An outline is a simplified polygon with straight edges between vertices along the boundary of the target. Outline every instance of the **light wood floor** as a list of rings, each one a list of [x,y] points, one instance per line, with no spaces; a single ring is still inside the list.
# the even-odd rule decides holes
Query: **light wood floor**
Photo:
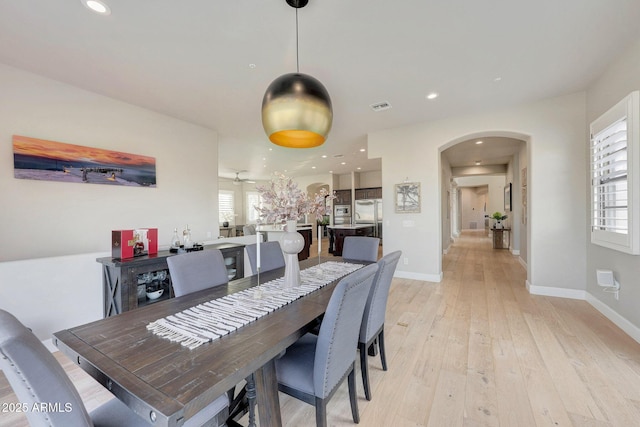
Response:
[[[373,398],[369,403],[364,398],[358,373],[361,426],[597,426],[640,426],[640,346],[584,301],[529,295],[524,286],[525,271],[508,250],[492,250],[490,240],[479,232],[466,232],[458,239],[444,258],[444,280],[440,283],[394,279],[389,299],[386,322],[386,336],[389,371],[383,372],[378,358],[369,358]],[[91,408],[110,396],[63,356],[56,353]],[[288,426],[314,426],[314,412],[312,407],[281,394],[282,420]],[[345,383],[328,405],[329,426],[352,426]],[[0,426],[25,426],[26,422],[20,417],[0,413]],[[6,385],[4,378],[0,378],[0,402],[15,399]]]

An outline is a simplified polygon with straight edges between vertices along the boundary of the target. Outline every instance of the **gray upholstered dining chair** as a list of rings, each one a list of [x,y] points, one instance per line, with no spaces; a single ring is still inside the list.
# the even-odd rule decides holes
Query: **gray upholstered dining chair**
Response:
[[[260,262],[261,266],[260,271],[264,272],[283,267],[285,267],[285,260],[279,241],[269,241],[260,244],[261,259]],[[245,245],[245,248],[253,274],[257,274],[257,244]]]
[[[47,426],[52,427],[91,427],[150,427],[152,424],[136,414],[117,398],[111,399],[90,413],[86,409],[77,390],[58,361],[34,334],[9,312],[0,309],[0,365],[20,403],[40,409],[25,411],[30,426],[35,427]],[[200,426],[209,421],[210,425],[223,426],[227,417],[229,401],[227,395],[222,395],[186,422],[184,426]]]
[[[179,297],[194,292],[228,283],[227,271],[221,251],[216,249],[206,249],[206,250],[191,252],[168,257],[167,262],[175,296]],[[242,388],[241,393],[235,395],[235,388],[228,391],[228,400],[230,408],[230,419],[234,418],[240,410],[244,410],[244,400],[247,393],[247,387],[252,388],[254,383],[253,374],[246,379],[247,386]],[[252,398],[252,400],[246,403],[249,407],[251,421],[255,416],[254,405],[256,400]]]
[[[346,259],[376,262],[378,259],[378,252],[380,239],[376,237],[354,236],[346,236],[343,242],[342,257]]]
[[[383,370],[387,371],[387,366],[384,342],[384,327],[385,315],[389,291],[392,279],[402,251],[395,251],[384,256],[377,263],[379,267],[369,294],[365,308],[358,341],[358,347],[360,354],[360,363],[366,400],[371,400],[371,396],[369,376],[367,356],[369,348],[377,341]]]
[[[255,235],[256,233],[256,229],[254,225],[244,225],[243,228],[243,235],[247,236],[250,235]]]
[[[355,424],[359,422],[355,378],[355,362],[357,341],[364,308],[374,276],[378,268],[377,264],[372,264],[362,268],[340,280],[332,294],[318,335],[306,334],[288,348],[283,356],[275,360],[279,390],[305,402],[315,406],[317,427],[327,426],[326,409],[327,403],[343,380],[347,377],[352,415]]]
[[[175,296],[177,297],[208,288],[228,283],[228,278],[227,271],[221,251],[217,249],[206,249],[167,257],[167,262]]]

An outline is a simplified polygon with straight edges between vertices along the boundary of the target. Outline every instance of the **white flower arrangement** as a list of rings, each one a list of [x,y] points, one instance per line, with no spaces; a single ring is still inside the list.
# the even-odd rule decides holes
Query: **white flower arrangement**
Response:
[[[323,188],[311,198],[305,193],[299,189],[297,184],[291,178],[279,173],[275,173],[275,178],[267,185],[256,187],[262,198],[263,207],[254,206],[259,215],[258,223],[264,223],[283,224],[287,221],[293,220],[297,221],[306,214],[316,215],[316,219],[321,219],[328,211],[326,204],[326,198],[330,200],[335,199],[335,195],[330,195],[328,191]]]

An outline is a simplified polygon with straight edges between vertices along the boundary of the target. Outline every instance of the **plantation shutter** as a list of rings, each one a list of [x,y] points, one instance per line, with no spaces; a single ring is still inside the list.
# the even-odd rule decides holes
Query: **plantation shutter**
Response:
[[[627,210],[628,212],[628,169],[627,118],[624,117],[594,136],[592,142],[592,170],[593,208],[592,229],[604,230],[628,235],[629,228]]]
[[[219,222],[230,221],[234,218],[234,191],[219,190]]]
[[[591,165],[590,169],[591,187],[591,242],[595,244],[631,254],[640,254],[640,183],[638,179],[640,172],[640,92],[634,91],[592,123],[590,127],[591,139],[590,151]]]

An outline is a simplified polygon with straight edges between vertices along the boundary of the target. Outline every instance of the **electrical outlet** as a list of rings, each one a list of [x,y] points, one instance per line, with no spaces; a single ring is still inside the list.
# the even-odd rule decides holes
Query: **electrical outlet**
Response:
[[[403,261],[404,265],[409,265],[409,261],[408,257],[404,257]]]

